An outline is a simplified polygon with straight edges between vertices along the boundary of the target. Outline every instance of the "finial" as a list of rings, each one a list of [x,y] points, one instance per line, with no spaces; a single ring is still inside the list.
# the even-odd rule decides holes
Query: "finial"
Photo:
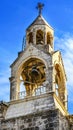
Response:
[[[44,7],[44,4],[43,4],[39,2],[37,5],[37,7],[36,7],[39,11],[39,15],[41,15],[43,7]]]

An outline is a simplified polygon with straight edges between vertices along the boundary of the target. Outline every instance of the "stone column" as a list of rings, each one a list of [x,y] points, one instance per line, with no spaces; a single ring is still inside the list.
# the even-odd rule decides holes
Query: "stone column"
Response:
[[[44,34],[44,45],[47,45],[47,34],[45,29]]]
[[[14,100],[18,99],[18,95],[19,87],[19,83],[18,85],[19,81],[17,84],[17,79],[16,81],[15,77],[11,77],[10,79],[9,77],[10,83],[10,100]]]
[[[33,29],[33,44],[37,45],[36,44],[36,31],[37,30]]]
[[[46,75],[47,87],[47,91],[53,91],[52,85],[53,87],[52,83],[53,85],[52,81],[53,83],[53,76],[52,78],[53,70],[52,72],[53,68],[54,67],[50,66],[45,70]]]

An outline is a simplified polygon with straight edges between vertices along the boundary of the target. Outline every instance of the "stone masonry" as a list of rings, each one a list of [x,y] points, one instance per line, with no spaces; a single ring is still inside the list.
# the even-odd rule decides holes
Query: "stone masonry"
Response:
[[[67,117],[62,116],[62,115],[59,110],[55,109],[56,110],[43,111],[27,115],[28,116],[17,117],[19,118],[13,118],[8,120],[4,120],[4,118],[1,122],[2,125],[1,130],[70,130],[70,127],[67,119],[65,118]]]

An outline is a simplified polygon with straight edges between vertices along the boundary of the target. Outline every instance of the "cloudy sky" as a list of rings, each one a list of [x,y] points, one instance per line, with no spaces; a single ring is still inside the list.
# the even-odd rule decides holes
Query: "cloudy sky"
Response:
[[[24,0],[0,0],[0,100],[10,101],[9,100],[9,96],[10,86],[9,82],[10,72],[10,67],[9,67],[16,58],[19,51],[21,51],[22,47],[22,41],[23,37],[25,34],[26,29],[37,16],[38,14],[38,12],[35,7],[39,1],[39,0],[28,0],[30,1]],[[67,80],[68,97],[69,103],[68,108],[70,113],[73,113],[73,0],[40,0],[40,2],[44,3],[45,5],[44,9],[43,10],[43,16],[49,24],[53,27],[55,32],[54,33],[55,37],[54,40],[54,44],[55,50],[60,50],[62,54],[63,59],[66,72],[68,81]]]

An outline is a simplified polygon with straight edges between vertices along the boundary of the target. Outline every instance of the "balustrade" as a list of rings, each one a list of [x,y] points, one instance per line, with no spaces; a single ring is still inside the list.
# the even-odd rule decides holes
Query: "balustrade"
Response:
[[[42,94],[46,93],[46,87],[44,86],[38,88],[37,89],[36,87],[34,91],[22,91],[18,93],[18,98],[21,99],[26,98],[24,97],[28,97],[31,96],[29,97],[34,96],[38,96]]]

